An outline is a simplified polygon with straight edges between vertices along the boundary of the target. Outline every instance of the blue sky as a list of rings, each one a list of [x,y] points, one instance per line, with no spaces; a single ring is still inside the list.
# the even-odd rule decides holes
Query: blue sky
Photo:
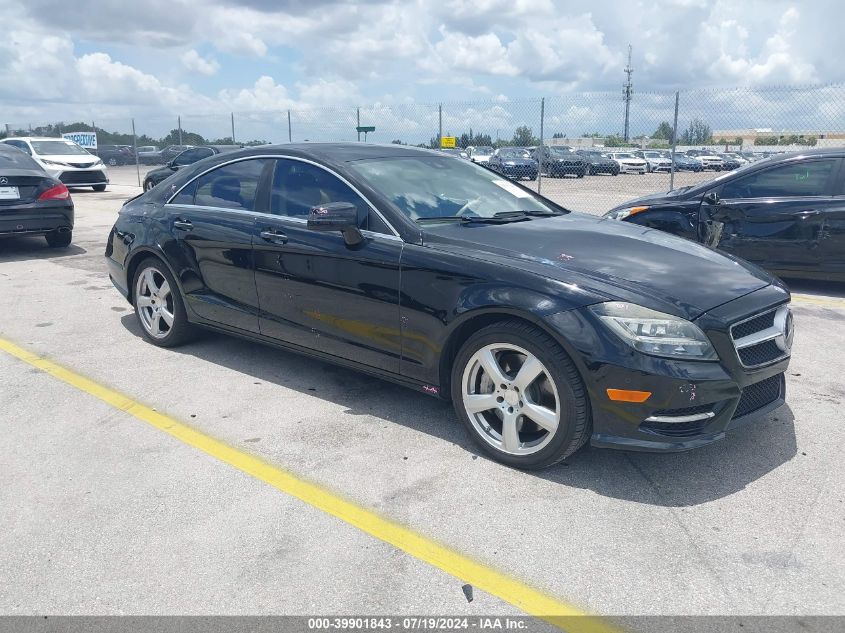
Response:
[[[357,2],[274,0],[152,0],[116,1],[0,0],[5,36],[0,44],[0,107],[7,122],[14,125],[95,118],[100,126],[125,128],[133,116],[141,131],[158,134],[175,126],[176,115],[207,134],[228,134],[228,114],[234,111],[241,134],[278,141],[287,136],[286,110],[293,110],[297,139],[348,136],[356,105],[378,122],[378,140],[426,138],[436,131],[437,110],[420,104],[471,102],[471,106],[450,106],[444,115],[447,128],[499,129],[504,136],[521,122],[536,127],[537,105],[529,100],[547,97],[554,130],[576,135],[590,130],[609,134],[620,130],[622,70],[629,42],[634,46],[635,132],[671,116],[664,97],[672,92],[743,86],[799,85],[817,87],[808,101],[788,92],[749,93],[749,98],[725,100],[709,94],[687,107],[713,118],[715,127],[787,126],[793,128],[842,126],[841,95],[819,87],[845,80],[844,43],[839,30],[845,16],[845,4],[836,0],[795,1],[637,0],[594,2],[539,0],[361,0]],[[584,98],[584,93],[607,93]]]

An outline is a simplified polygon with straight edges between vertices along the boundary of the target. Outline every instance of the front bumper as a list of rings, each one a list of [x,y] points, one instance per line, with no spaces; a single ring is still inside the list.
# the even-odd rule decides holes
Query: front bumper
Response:
[[[499,170],[503,175],[514,178],[524,178],[535,179],[537,176],[538,170],[537,166],[521,165],[500,165]]]
[[[574,162],[547,162],[544,166],[544,171],[549,175],[555,177],[560,177],[570,175],[578,175],[585,174],[588,168],[585,164]]]
[[[646,173],[646,165],[630,165],[620,164],[620,173],[630,173],[641,174]]]
[[[577,349],[580,367],[590,398],[593,425],[592,446],[641,451],[664,452],[684,451],[703,446],[724,438],[726,431],[760,417],[784,404],[786,391],[784,375],[789,363],[788,357],[754,369],[747,369],[742,366],[729,334],[728,325],[787,301],[788,293],[777,286],[767,287],[728,303],[700,316],[695,322],[707,333],[719,356],[719,362],[682,361],[650,356],[636,352],[612,334],[586,308],[550,316],[550,323],[569,341],[582,340],[588,343]],[[643,403],[622,402],[611,399],[607,389],[616,389],[649,392],[651,396]],[[594,332],[593,337],[584,337],[584,331]]]

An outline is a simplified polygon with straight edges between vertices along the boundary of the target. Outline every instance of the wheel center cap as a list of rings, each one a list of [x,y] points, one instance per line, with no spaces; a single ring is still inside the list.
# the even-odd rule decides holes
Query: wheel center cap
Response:
[[[516,406],[519,402],[519,397],[518,393],[512,390],[508,390],[504,396],[505,401],[508,405],[512,406]]]

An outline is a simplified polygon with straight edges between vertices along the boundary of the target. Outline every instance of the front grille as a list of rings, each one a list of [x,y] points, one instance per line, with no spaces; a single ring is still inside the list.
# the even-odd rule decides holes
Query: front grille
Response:
[[[776,344],[774,340],[769,340],[762,343],[738,350],[739,357],[743,365],[747,367],[752,367],[762,365],[781,358],[784,354],[783,350]]]
[[[761,331],[767,328],[772,327],[774,323],[775,311],[773,310],[736,325],[733,327],[732,332],[734,339],[739,339]]]
[[[107,182],[105,174],[100,170],[89,170],[85,171],[63,172],[60,177],[61,182],[67,185],[78,184],[92,184],[105,183]]]
[[[786,330],[791,329],[791,319],[787,303],[734,324],[730,327],[730,334],[737,352],[738,357],[742,365],[747,368],[759,367],[788,357],[789,334]]]
[[[91,164],[89,163],[74,163],[68,162],[66,164],[72,167],[81,169],[86,168],[91,166]]]
[[[747,387],[743,390],[737,407],[733,416],[734,419],[750,414],[768,405],[782,397],[784,381],[784,374],[778,374]]]

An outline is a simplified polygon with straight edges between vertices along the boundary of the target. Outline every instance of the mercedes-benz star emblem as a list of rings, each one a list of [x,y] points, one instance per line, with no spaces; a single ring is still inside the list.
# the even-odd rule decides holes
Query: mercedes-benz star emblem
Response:
[[[781,333],[775,339],[776,345],[784,352],[790,352],[792,345],[794,336],[793,317],[790,307],[787,305],[778,309],[775,316],[774,325]]]

